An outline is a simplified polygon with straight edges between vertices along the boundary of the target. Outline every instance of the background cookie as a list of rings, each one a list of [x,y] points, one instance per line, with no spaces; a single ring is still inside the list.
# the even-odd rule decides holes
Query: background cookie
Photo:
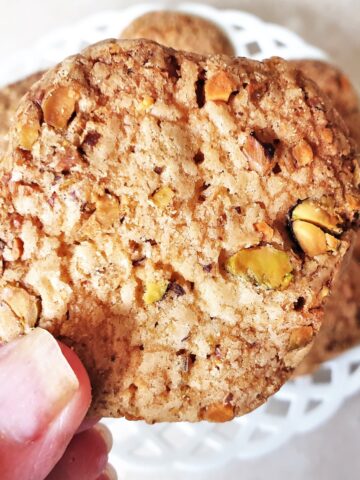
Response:
[[[350,259],[348,267],[344,269],[335,286],[333,293],[327,302],[323,324],[311,350],[296,371],[297,375],[306,374],[316,369],[323,362],[341,353],[360,342],[360,236],[358,235],[354,253]],[[360,138],[360,115],[358,97],[346,76],[337,68],[324,62],[309,60],[293,62],[307,75],[313,80],[325,91],[345,120],[352,134],[359,144]]]
[[[144,38],[153,40],[163,45],[177,49],[202,54],[219,54],[234,55],[234,49],[230,41],[225,32],[212,22],[198,16],[171,11],[155,11],[143,15],[135,19],[121,34],[121,38],[135,39]]]
[[[329,96],[337,109],[344,119],[353,137],[360,146],[360,105],[358,96],[348,77],[337,67],[329,63],[317,60],[300,60],[290,62],[301,70],[304,74],[317,83],[320,88]]]
[[[42,72],[38,72],[22,80],[0,89],[0,159],[3,152],[6,150],[8,141],[7,136],[11,121],[11,119],[22,96],[27,92],[34,82],[41,78]]]
[[[320,366],[324,361],[328,360],[352,347],[360,342],[360,260],[359,241],[358,239],[357,246],[348,266],[340,275],[333,292],[326,304],[324,320],[319,333],[315,340],[314,345],[296,370],[294,374],[299,375],[310,373]]]
[[[282,385],[308,350],[320,326],[323,299],[353,235],[350,228],[358,205],[353,148],[345,133],[345,124],[314,84],[279,58],[260,62],[217,56],[207,58],[165,48],[150,41],[110,41],[92,46],[46,73],[22,100],[14,120],[2,183],[0,217],[3,270],[0,285],[1,337],[4,341],[36,324],[48,329],[77,351],[90,374],[95,395],[91,414],[144,418],[147,422],[187,420],[225,421],[259,406]]]

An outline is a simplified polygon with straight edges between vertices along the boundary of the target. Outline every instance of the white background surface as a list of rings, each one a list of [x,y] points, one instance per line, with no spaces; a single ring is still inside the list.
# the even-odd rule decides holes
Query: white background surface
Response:
[[[313,433],[298,437],[279,450],[258,460],[234,463],[223,469],[190,479],[223,480],[312,480],[353,480],[360,478],[360,395],[346,403],[342,409],[333,419]],[[249,11],[268,21],[277,22],[295,30],[307,40],[327,51],[349,74],[359,88],[360,82],[360,0],[214,0],[205,2],[220,7],[242,8]],[[83,16],[97,11],[137,3],[118,0],[11,0],[0,0],[0,60],[9,54],[16,54],[16,50],[26,46],[55,27],[62,26],[79,19]],[[139,480],[148,478],[143,475],[124,476],[119,471],[119,477],[128,480]],[[183,474],[178,476],[171,475],[171,480],[183,480],[189,476]],[[170,480],[168,475],[157,475],[158,480]]]

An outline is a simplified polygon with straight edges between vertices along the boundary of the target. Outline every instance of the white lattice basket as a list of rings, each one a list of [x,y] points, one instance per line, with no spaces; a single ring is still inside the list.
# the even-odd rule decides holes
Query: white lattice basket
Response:
[[[225,424],[200,423],[196,424],[183,423],[148,426],[141,422],[129,422],[125,420],[104,420],[111,429],[114,437],[114,445],[110,460],[118,471],[137,471],[157,473],[163,469],[171,479],[171,471],[197,472],[217,467],[234,458],[244,459],[257,457],[278,447],[295,434],[311,430],[332,416],[347,397],[360,390],[360,346],[324,365],[316,374],[296,379],[288,383],[264,405],[252,413]],[[55,31],[28,49],[20,52],[11,58],[3,60],[0,67],[0,85],[8,83],[33,72],[50,66],[87,45],[105,38],[115,37],[136,17],[150,10],[166,8],[165,4],[135,5],[124,10],[104,12],[94,15],[64,29]],[[239,55],[260,59],[276,55],[286,58],[326,58],[325,53],[307,44],[298,36],[279,26],[265,23],[248,13],[233,10],[221,11],[207,6],[194,4],[182,4],[176,9],[201,15],[219,24],[229,35]]]

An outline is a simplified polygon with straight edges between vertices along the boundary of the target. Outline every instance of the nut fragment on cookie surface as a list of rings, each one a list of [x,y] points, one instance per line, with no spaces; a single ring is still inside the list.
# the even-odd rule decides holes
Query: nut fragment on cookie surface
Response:
[[[42,108],[45,122],[49,125],[58,128],[65,128],[69,120],[75,109],[75,105],[78,97],[78,92],[73,88],[65,86],[60,86],[55,88],[46,95],[42,103]]]
[[[167,186],[163,186],[165,187],[162,187],[153,194],[151,198],[153,203],[158,207],[162,209],[164,209],[169,205],[173,198],[175,194],[173,190],[169,187]]]
[[[144,95],[138,106],[139,111],[146,111],[150,109],[155,102],[155,99],[149,95]]]
[[[341,222],[341,218],[335,213],[330,213],[326,208],[314,201],[308,199],[298,203],[296,207],[291,210],[290,218],[291,228],[294,236],[299,245],[304,252],[311,257],[329,252],[336,252],[340,245],[341,241],[326,231],[336,234],[341,234],[343,230],[340,226]]]
[[[160,301],[164,296],[167,290],[169,283],[170,282],[164,281],[158,281],[156,282],[152,281],[150,282],[146,282],[145,287],[145,291],[143,297],[145,304],[149,305],[156,302]]]
[[[135,19],[129,26],[125,28],[121,34],[121,38],[126,39],[139,39],[144,38],[155,41],[165,46],[171,47],[177,50],[183,50],[203,54],[219,54],[234,55],[234,49],[226,33],[218,26],[210,20],[191,14],[173,11],[154,11],[145,14]]]
[[[260,62],[216,55],[207,57],[172,50],[146,40],[110,40],[91,46],[53,68],[21,99],[9,137],[8,156],[0,192],[0,248],[3,270],[0,280],[0,341],[8,341],[29,329],[35,318],[20,318],[4,297],[8,289],[21,288],[34,298],[37,306],[36,323],[62,339],[77,352],[90,375],[93,392],[92,415],[143,419],[150,423],[165,421],[225,421],[258,407],[283,384],[306,352],[307,346],[289,350],[290,333],[310,324],[315,334],[320,328],[323,307],[322,288],[329,287],[353,241],[358,205],[354,167],[355,151],[342,122],[331,108],[315,108],[322,93],[311,83],[307,84],[288,63],[277,58]],[[287,224],[301,221],[320,230],[329,252],[311,257],[300,251]],[[38,137],[28,150],[20,148],[17,125],[26,125],[34,103],[47,112],[40,112]],[[231,84],[221,99],[205,101],[205,84],[220,71]],[[292,151],[303,139],[310,139],[314,154],[312,161],[299,166]],[[331,146],[323,144],[322,129],[329,128],[334,136]],[[148,95],[157,100],[139,113],[139,104]],[[321,210],[308,205],[298,205],[310,198]],[[64,110],[59,100],[64,95]]]
[[[292,220],[300,220],[309,222],[320,227],[322,227],[336,234],[340,234],[342,232],[342,228],[340,227],[341,219],[335,212],[331,213],[322,206],[313,200],[308,199],[303,201],[302,201],[293,209],[291,214]]]
[[[234,407],[229,404],[219,403],[217,404],[212,404],[207,407],[203,413],[203,419],[207,421],[216,423],[229,421],[233,419],[235,415],[234,412]]]
[[[213,75],[206,81],[205,86],[205,95],[206,101],[215,101],[217,100],[227,102],[231,94],[236,88],[236,84],[234,80],[230,75],[223,71],[219,71]]]
[[[273,247],[268,246],[245,249],[241,250],[229,258],[225,264],[230,273],[251,278],[259,285],[265,286],[268,288],[286,288],[292,280],[292,274],[293,268],[288,254]]]
[[[292,150],[293,155],[295,158],[299,166],[304,166],[310,164],[313,160],[313,151],[310,145],[305,140],[301,140]]]
[[[295,349],[302,348],[308,344],[309,343],[310,343],[314,335],[314,331],[312,327],[310,326],[304,326],[293,330],[290,335],[289,346],[289,350],[293,350]]]

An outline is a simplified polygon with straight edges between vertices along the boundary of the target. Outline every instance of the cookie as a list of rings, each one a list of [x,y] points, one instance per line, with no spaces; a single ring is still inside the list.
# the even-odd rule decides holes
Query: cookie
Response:
[[[353,137],[360,146],[360,105],[358,96],[348,77],[338,68],[333,65],[323,61],[315,60],[299,60],[291,62],[307,76],[318,84],[318,85],[329,97],[333,101],[334,105],[345,121]]]
[[[360,237],[358,234],[354,253],[351,258],[348,266],[343,272],[334,287],[334,291],[326,305],[323,324],[311,350],[297,369],[295,374],[300,375],[310,373],[315,370],[324,362],[342,353],[349,348],[360,343],[360,288],[358,280],[360,273]],[[354,89],[342,72],[335,67],[324,62],[308,60],[294,62],[302,71],[318,84],[327,94],[343,117],[355,139],[360,145],[360,115],[358,98]]]
[[[92,415],[119,416],[151,422],[170,421],[226,421],[258,407],[283,384],[306,353],[320,327],[325,297],[354,237],[353,226],[358,208],[357,171],[354,149],[342,119],[314,83],[279,58],[261,62],[215,55],[208,57],[173,50],[148,41],[123,41],[109,40],[90,47],[47,72],[23,98],[15,116],[8,152],[3,165],[0,218],[3,271],[0,284],[2,342],[39,324],[76,350],[89,372],[93,388]]]
[[[231,56],[235,54],[234,49],[226,33],[218,26],[206,19],[194,15],[172,11],[154,11],[145,14],[135,19],[121,34],[121,38],[126,39],[139,39],[143,38],[155,41],[161,44],[178,50],[182,50],[202,54],[225,54]]]
[[[0,89],[0,159],[7,146],[8,141],[7,138],[7,134],[11,123],[11,119],[21,98],[33,84],[35,82],[41,78],[42,72],[38,72],[24,79]]]
[[[304,359],[295,372],[295,376],[306,374],[313,372],[324,362],[331,359],[352,347],[360,343],[360,286],[359,282],[360,274],[360,244],[358,239],[357,246],[348,266],[342,273],[335,285],[333,295],[331,295],[326,304],[324,320],[320,331],[309,353]]]

